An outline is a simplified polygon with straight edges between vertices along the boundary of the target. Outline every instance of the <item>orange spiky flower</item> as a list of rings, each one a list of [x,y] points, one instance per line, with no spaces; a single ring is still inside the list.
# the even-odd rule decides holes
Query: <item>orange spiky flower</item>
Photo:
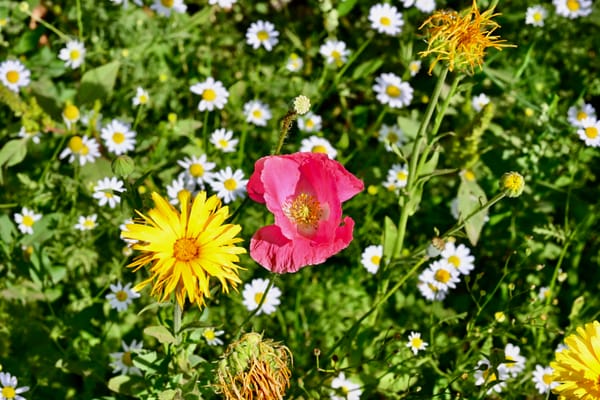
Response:
[[[447,61],[448,70],[452,71],[456,68],[473,74],[475,65],[482,66],[487,47],[492,47],[500,50],[504,47],[516,47],[507,43],[498,36],[492,34],[500,25],[491,19],[501,14],[495,13],[493,8],[480,13],[475,0],[473,0],[471,8],[459,13],[452,10],[445,10],[437,11],[422,24],[419,29],[426,28],[428,48],[418,54],[422,57],[435,55],[435,58],[431,64],[429,70],[429,75],[438,61]]]

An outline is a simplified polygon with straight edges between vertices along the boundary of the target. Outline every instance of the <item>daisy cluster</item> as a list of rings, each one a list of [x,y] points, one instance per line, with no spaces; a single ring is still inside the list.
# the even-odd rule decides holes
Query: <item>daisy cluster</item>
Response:
[[[595,108],[590,103],[584,103],[581,105],[574,105],[569,108],[567,114],[568,121],[573,128],[576,129],[577,136],[584,142],[586,146],[595,147],[600,147],[600,121],[597,117]]]
[[[558,16],[571,19],[589,16],[592,12],[592,0],[553,0],[554,10]],[[525,18],[525,23],[537,27],[543,27],[548,16],[548,12],[547,8],[540,4],[530,6],[526,9]]]

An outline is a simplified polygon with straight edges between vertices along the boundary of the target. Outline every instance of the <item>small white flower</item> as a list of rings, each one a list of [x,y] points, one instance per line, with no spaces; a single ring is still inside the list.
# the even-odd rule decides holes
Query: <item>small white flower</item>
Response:
[[[582,121],[588,118],[596,119],[596,110],[590,103],[585,103],[580,107],[576,105],[570,107],[567,112],[568,116],[568,120],[570,124],[574,127],[579,128],[583,126]]]
[[[99,145],[96,139],[85,136],[81,137],[79,136],[74,136],[70,138],[67,146],[59,155],[59,159],[63,159],[69,157],[68,162],[73,163],[76,159],[80,165],[84,165],[88,162],[92,163],[100,156]]]
[[[423,297],[430,301],[440,301],[444,300],[448,292],[448,289],[439,289],[432,284],[423,280],[424,276],[422,275],[427,275],[426,270],[422,272],[419,278],[419,282],[417,286]]]
[[[474,257],[470,253],[470,249],[464,245],[460,243],[457,247],[454,242],[450,241],[446,241],[445,246],[441,253],[441,257],[447,262],[455,267],[460,273],[464,275],[468,275],[474,268]]]
[[[374,274],[377,272],[380,266],[383,255],[383,245],[370,245],[364,249],[361,257],[361,261],[363,266],[369,273]]]
[[[328,39],[324,44],[320,46],[319,52],[326,60],[326,64],[334,64],[339,67],[340,66],[347,61],[350,51],[346,49],[346,45],[344,42],[332,39]]]
[[[74,228],[79,230],[81,231],[85,231],[94,229],[97,225],[97,214],[93,214],[89,216],[80,216],[79,215],[77,224],[75,224]]]
[[[391,168],[388,170],[387,177],[387,181],[392,183],[397,188],[402,188],[406,186],[408,181],[409,173],[407,164],[402,165],[398,164],[393,164]]]
[[[337,151],[330,143],[327,139],[322,138],[315,136],[311,136],[306,138],[301,141],[300,152],[309,152],[326,154],[331,159],[335,159],[337,155]]]
[[[489,97],[483,93],[480,94],[472,98],[472,107],[476,112],[480,112],[490,101]]]
[[[421,68],[422,62],[419,60],[414,60],[410,62],[408,67],[411,77],[413,77],[417,75]]]
[[[404,143],[405,139],[404,133],[399,126],[395,124],[391,126],[384,124],[383,123],[378,132],[378,140],[383,143],[384,143],[386,151],[391,152],[392,150],[392,145],[395,145],[399,147]]]
[[[402,18],[402,13],[398,12],[397,8],[386,3],[373,5],[370,9],[368,18],[371,23],[371,28],[376,30],[378,32],[393,36],[401,32],[404,22]]]
[[[35,222],[41,219],[42,215],[36,213],[32,210],[28,209],[27,207],[23,207],[20,213],[15,213],[13,216],[15,221],[18,225],[18,228],[22,234],[33,234],[33,226]]]
[[[154,0],[154,3],[149,7],[157,12],[157,13],[166,17],[170,17],[171,12],[186,13],[187,7],[183,2],[183,0]]]
[[[204,82],[196,83],[190,87],[190,91],[201,96],[202,98],[198,106],[198,111],[212,111],[215,109],[223,109],[228,100],[229,93],[220,81],[215,81],[212,77],[208,77]]]
[[[543,6],[539,5],[533,5],[535,6],[528,7],[526,12],[526,16],[525,23],[531,25],[538,27],[544,26],[544,22],[547,15],[547,10]]]
[[[600,147],[600,121],[593,118],[585,118],[581,123],[581,128],[577,130],[577,134],[581,140],[583,140],[587,146],[596,147]]]
[[[61,49],[59,53],[58,58],[65,62],[65,66],[75,69],[79,68],[83,62],[86,54],[86,50],[83,43],[75,40],[67,42],[65,47]]]
[[[23,125],[18,133],[18,137],[21,137],[32,141],[36,144],[40,144],[40,136],[41,136],[40,132],[27,132],[24,126],[23,128]]]
[[[275,30],[275,26],[270,22],[260,20],[251,24],[246,33],[246,42],[254,49],[258,49],[262,45],[267,51],[271,51],[278,41],[279,32]]]
[[[21,394],[29,390],[29,386],[18,387],[18,381],[16,377],[7,372],[0,372],[0,400],[25,400],[25,398],[19,394]]]
[[[258,278],[251,281],[251,282],[244,285],[243,294],[243,303],[249,311],[253,311],[258,307],[264,296],[269,283],[269,280]],[[274,312],[280,303],[280,299],[281,293],[280,289],[273,285],[269,290],[260,309],[257,311],[256,315],[264,314],[268,315]]]
[[[138,86],[136,89],[136,94],[133,98],[131,103],[135,106],[144,105],[148,104],[150,98],[148,92],[143,88]]]
[[[122,4],[124,9],[126,9],[128,6],[128,0],[112,0],[110,1],[114,4],[120,5]],[[133,0],[134,3],[139,6],[143,6],[142,0]]]
[[[546,301],[547,298],[551,295],[550,288],[546,286],[544,286],[539,288],[538,294],[537,296],[540,301]]]
[[[94,187],[93,190],[94,190],[93,197],[99,201],[99,205],[102,206],[108,204],[110,208],[115,208],[118,203],[119,205],[121,198],[117,193],[121,193],[126,190],[123,186],[124,182],[120,180],[115,177],[110,178],[106,177],[107,178],[100,179]]]
[[[568,347],[568,346],[561,342],[561,343],[558,344],[555,350],[555,353],[559,353],[569,348]]]
[[[387,104],[391,107],[396,108],[401,108],[409,105],[413,97],[413,89],[408,82],[403,82],[400,77],[392,73],[383,73],[376,78],[373,90],[377,93],[376,96],[377,100],[383,104]]]
[[[496,383],[488,389],[486,393],[489,395],[493,392],[500,393],[506,386],[506,380],[509,376],[504,366],[500,365],[496,371],[492,370],[490,362],[486,359],[478,361],[477,367],[478,367],[474,374],[475,380],[475,384],[478,386],[490,384],[491,382]]]
[[[303,59],[300,57],[295,53],[291,53],[289,57],[288,58],[286,65],[286,69],[292,72],[297,72],[301,70],[304,64]]]
[[[555,10],[558,15],[572,19],[589,15],[592,11],[592,0],[552,0],[555,7]]]
[[[216,164],[208,161],[206,155],[204,153],[198,157],[196,156],[186,157],[182,160],[177,161],[178,165],[185,169],[184,174],[190,185],[195,184],[203,188],[205,182],[207,182],[211,175],[211,172]]]
[[[18,92],[19,88],[28,86],[30,82],[30,72],[19,60],[6,60],[0,64],[0,82],[9,89],[14,92]]]
[[[246,187],[248,180],[244,178],[244,174],[242,170],[238,169],[234,172],[232,170],[228,165],[225,169],[217,172],[213,174],[209,183],[213,191],[217,192],[217,196],[226,204],[230,203],[238,198],[244,197],[246,192]]]
[[[511,377],[517,377],[519,373],[524,370],[525,366],[526,359],[520,353],[520,349],[518,346],[508,343],[505,347],[505,353],[504,357],[508,362],[501,363],[500,366],[503,366]]]
[[[431,263],[428,268],[424,270],[420,277],[423,282],[429,283],[439,290],[447,290],[455,288],[456,284],[460,282],[458,270],[451,264],[444,260],[438,260]]]
[[[353,382],[345,377],[344,372],[340,372],[338,376],[332,380],[331,384],[331,388],[335,390],[335,392],[331,394],[330,399],[333,400],[359,400],[363,390],[360,389],[360,384]]]
[[[435,4],[435,0],[402,0],[404,7],[407,8],[413,6],[413,5],[419,10],[426,13],[429,13],[435,10],[436,6]]]
[[[222,128],[216,130],[211,134],[210,141],[216,148],[223,152],[227,153],[236,151],[236,147],[239,141],[238,139],[233,139],[233,131]]]
[[[172,181],[170,185],[167,185],[167,194],[170,203],[175,205],[179,204],[179,199],[180,195],[184,192],[188,192],[190,195],[194,192],[196,185],[194,181],[186,179],[186,174],[182,172],[177,178]]]
[[[224,334],[224,330],[215,330],[215,329],[211,327],[212,328],[205,328],[202,333],[202,335],[206,341],[209,346],[223,345],[223,341],[219,338],[217,337]]]
[[[237,1],[238,0],[209,0],[209,4],[212,5],[217,5],[222,8],[226,9],[230,9]]]
[[[322,128],[322,116],[316,115],[312,112],[308,112],[308,113],[302,116],[298,117],[297,121],[299,130],[303,132],[307,132],[307,133],[320,131]]]
[[[132,283],[128,283],[124,287],[120,281],[115,285],[111,284],[110,287],[111,293],[106,295],[106,299],[109,300],[110,306],[111,308],[115,309],[119,312],[125,311],[135,298],[139,298],[140,294],[131,288]]]
[[[268,105],[258,100],[252,100],[244,104],[243,108],[243,112],[246,117],[246,121],[254,124],[258,126],[266,126],[267,122],[271,119],[272,115]]]
[[[135,149],[136,139],[136,132],[130,129],[130,125],[118,120],[114,119],[101,130],[101,138],[103,139],[108,150],[117,155],[121,155],[126,153]]]
[[[120,232],[120,238],[130,246],[138,242],[138,240],[126,238],[123,237],[123,232],[128,232],[127,225],[129,224],[133,224],[133,219],[130,218],[126,220],[119,226]]]
[[[123,351],[121,352],[110,353],[111,361],[110,365],[113,369],[113,373],[117,373],[121,375],[137,375],[141,376],[143,374],[139,368],[135,367],[132,361],[132,355],[142,350],[143,344],[142,342],[138,343],[134,339],[129,346],[122,340],[122,345]]]
[[[545,367],[538,364],[535,368],[532,379],[539,394],[545,394],[559,385],[559,382],[555,382],[552,377],[553,373],[553,369],[549,366]]]
[[[407,347],[409,347],[415,356],[419,351],[424,350],[428,345],[428,343],[424,341],[421,337],[421,333],[417,332],[411,331],[408,338]]]

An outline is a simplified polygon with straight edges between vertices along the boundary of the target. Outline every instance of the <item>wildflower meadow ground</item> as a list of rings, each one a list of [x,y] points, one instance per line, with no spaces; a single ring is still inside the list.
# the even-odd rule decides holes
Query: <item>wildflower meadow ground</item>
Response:
[[[600,399],[600,188],[600,2],[593,0],[500,1],[389,0],[0,0],[0,400],[47,399]]]

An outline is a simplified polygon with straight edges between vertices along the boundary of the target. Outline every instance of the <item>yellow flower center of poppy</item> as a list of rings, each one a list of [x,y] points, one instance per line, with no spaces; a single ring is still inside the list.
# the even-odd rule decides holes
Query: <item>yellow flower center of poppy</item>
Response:
[[[385,17],[381,17],[380,20],[381,25],[386,26],[390,26],[391,24],[391,19],[387,17],[383,16]]]
[[[218,143],[221,148],[224,148],[228,147],[229,142],[228,141],[224,139],[220,139],[218,142]]]
[[[123,133],[119,132],[115,132],[112,137],[113,141],[117,144],[119,144],[123,143],[125,139],[125,135]]]
[[[406,181],[407,179],[407,174],[403,171],[399,171],[396,176],[399,181]]]
[[[20,76],[18,71],[12,70],[11,70],[6,73],[6,79],[7,79],[9,83],[13,84],[17,82],[18,82]]]
[[[449,259],[447,261],[456,267],[459,267],[460,265],[460,259],[458,256],[454,255],[451,256],[447,258]]]
[[[224,186],[226,190],[231,191],[235,190],[236,189],[238,185],[236,180],[232,178],[230,178],[224,181]]]
[[[176,240],[173,246],[173,254],[174,258],[178,261],[185,262],[198,258],[200,252],[200,248],[197,243],[195,239],[189,238],[181,238]]]
[[[208,101],[213,101],[215,100],[217,96],[215,91],[214,90],[209,88],[210,89],[205,89],[202,94],[202,96],[203,100]]]
[[[173,7],[174,1],[175,0],[161,0],[161,3],[164,7],[169,8]]]
[[[189,168],[189,171],[192,176],[195,177],[200,177],[204,175],[204,168],[201,164],[197,163],[193,163]]]
[[[260,304],[264,295],[264,293],[262,292],[258,292],[254,295],[254,299],[256,304]]]
[[[386,88],[386,94],[391,97],[399,97],[401,93],[401,92],[400,88],[394,85],[388,85]]]
[[[585,128],[585,134],[588,138],[593,139],[595,139],[598,135],[598,130],[596,127],[592,126],[593,127],[589,127]]]
[[[74,153],[77,153],[85,146],[80,136],[74,136],[70,138],[68,146],[70,150]]]
[[[442,269],[441,269],[437,271],[436,272],[434,276],[435,280],[442,283],[446,283],[450,280],[451,276],[450,272],[446,270]]]
[[[415,337],[411,339],[411,345],[412,347],[417,349],[421,348],[421,347],[423,343],[422,339],[419,337]]]
[[[131,352],[127,351],[128,352],[124,352],[121,358],[121,360],[123,364],[129,367],[132,367],[133,365]]]
[[[379,265],[381,260],[381,257],[377,255],[375,255],[371,257],[371,262],[375,265]]]
[[[316,197],[305,193],[300,193],[294,200],[289,203],[284,204],[283,209],[284,214],[292,221],[299,225],[302,225],[316,228],[322,216],[321,206]]]
[[[214,330],[210,329],[203,331],[203,336],[209,341],[210,341],[214,340],[216,336]]]
[[[262,30],[256,34],[256,35],[259,41],[265,41],[269,39],[269,35],[266,31]]]
[[[252,114],[255,118],[261,118],[262,114],[261,110],[257,109],[253,111]]]
[[[588,114],[583,111],[579,111],[577,114],[577,120],[581,121],[582,120],[586,118],[587,118]]]
[[[119,290],[115,295],[116,299],[121,302],[123,302],[127,300],[128,296],[127,292],[123,290]]]
[[[71,50],[69,54],[69,58],[73,61],[75,61],[79,59],[80,57],[80,52],[78,50],[74,49],[75,50]]]
[[[31,227],[35,221],[34,220],[31,216],[27,215],[26,215],[24,216],[23,217],[22,224],[28,227]]]
[[[542,20],[543,18],[541,13],[539,12],[535,12],[533,15],[533,20],[536,22],[538,22]]]
[[[321,145],[315,145],[317,146],[313,146],[311,150],[314,153],[320,153],[327,154],[327,150],[325,146]]]
[[[79,110],[76,106],[70,104],[65,107],[63,113],[66,119],[70,121],[74,121],[78,119],[80,115]]]
[[[93,220],[89,219],[85,219],[83,223],[83,226],[89,229],[94,228],[95,226],[95,222]]]
[[[566,4],[568,9],[573,12],[578,11],[580,8],[580,4],[578,0],[567,0],[567,4]]]
[[[5,386],[4,388],[3,386],[1,393],[2,393],[2,397],[8,399],[12,399],[16,396],[16,392],[14,388],[10,386]]]
[[[553,374],[544,374],[542,377],[542,381],[547,385],[549,386],[553,382],[552,375]]]

